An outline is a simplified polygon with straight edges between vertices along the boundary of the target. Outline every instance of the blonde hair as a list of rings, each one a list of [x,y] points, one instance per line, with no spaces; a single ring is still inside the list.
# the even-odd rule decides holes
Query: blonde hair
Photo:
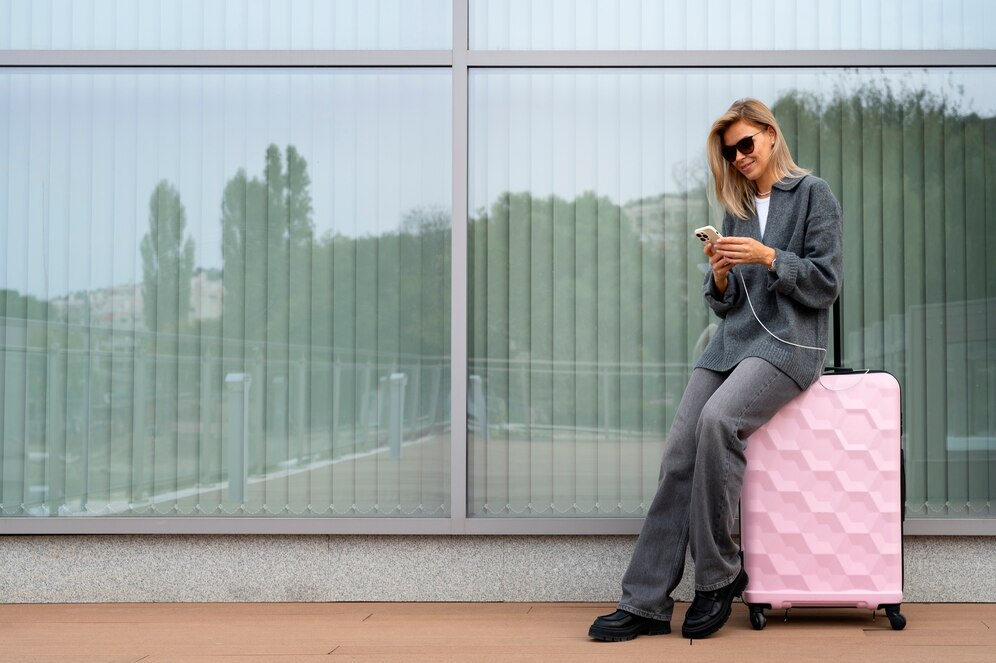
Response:
[[[722,206],[735,216],[742,219],[750,218],[755,212],[756,185],[738,171],[734,165],[723,158],[721,151],[723,144],[723,133],[737,121],[743,120],[762,130],[771,127],[776,134],[771,156],[770,167],[774,168],[775,180],[779,181],[787,177],[802,177],[810,172],[795,163],[777,121],[769,108],[761,101],[751,98],[736,100],[726,112],[713,123],[707,141],[707,153],[714,180],[716,196]]]

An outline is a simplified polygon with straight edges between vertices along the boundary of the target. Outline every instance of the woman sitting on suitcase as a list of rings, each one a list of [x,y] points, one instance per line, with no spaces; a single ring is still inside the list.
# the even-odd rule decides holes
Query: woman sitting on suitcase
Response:
[[[717,632],[729,618],[732,602],[749,583],[732,533],[746,465],[744,451],[747,437],[820,376],[826,355],[829,311],[840,289],[842,273],[842,212],[828,185],[795,164],[774,115],[761,101],[746,99],[735,102],[713,125],[706,144],[717,196],[724,209],[723,237],[704,246],[711,270],[703,286],[704,299],[722,320],[714,336],[696,364],[675,415],[665,446],[659,485],[622,582],[622,597],[614,614],[598,617],[588,632],[591,638],[610,641],[630,640],[639,634],[668,634],[674,602],[670,595],[682,579],[686,547],[690,544],[694,566],[695,596],[682,624],[683,637],[702,638]]]

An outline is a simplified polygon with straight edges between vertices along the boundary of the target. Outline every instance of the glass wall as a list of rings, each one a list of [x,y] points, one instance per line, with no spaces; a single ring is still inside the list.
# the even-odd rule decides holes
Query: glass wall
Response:
[[[0,0],[0,49],[210,50],[449,49],[452,43],[451,0],[133,0]]]
[[[704,145],[710,124],[737,96],[756,96],[772,104],[798,162],[827,180],[843,206],[845,223],[844,354],[847,366],[891,370],[905,388],[909,508],[913,515],[990,516],[996,478],[996,273],[985,256],[996,247],[996,205],[990,193],[996,188],[996,72],[990,70],[866,70],[845,72],[801,70],[489,70],[472,72],[470,91],[469,289],[469,497],[471,514],[498,516],[642,516],[656,491],[663,440],[692,366],[718,321],[703,303],[699,290],[708,265],[691,230],[722,221],[710,196]]]
[[[711,2],[636,0],[146,0],[0,0],[0,527],[50,521],[53,533],[70,517],[92,515],[135,517],[247,516],[236,526],[263,530],[321,521],[312,531],[474,533],[635,531],[656,489],[663,441],[692,367],[719,323],[700,299],[707,266],[690,229],[721,220],[706,168],[704,142],[710,123],[737,98],[756,95],[775,109],[797,161],[828,181],[843,206],[845,227],[844,358],[849,366],[890,370],[903,384],[909,515],[917,519],[992,518],[996,483],[996,274],[987,257],[996,251],[996,3],[979,0],[715,0]]]
[[[4,515],[342,515],[447,516],[449,494],[451,79],[443,70],[30,70],[0,71],[0,431],[0,508]]]
[[[470,47],[482,50],[835,50],[846,49],[891,50],[949,49],[996,49],[996,6],[986,0],[927,0],[912,2],[901,0],[712,0],[708,2],[689,2],[685,0],[471,0]]]
[[[655,493],[664,434],[687,380],[692,351],[706,342],[711,323],[697,290],[702,278],[701,249],[689,241],[686,230],[705,223],[711,213],[706,198],[701,124],[708,118],[710,85],[705,78],[681,72],[488,70],[472,72],[470,89],[469,348],[469,400],[470,512],[476,515],[570,516],[641,515]]]

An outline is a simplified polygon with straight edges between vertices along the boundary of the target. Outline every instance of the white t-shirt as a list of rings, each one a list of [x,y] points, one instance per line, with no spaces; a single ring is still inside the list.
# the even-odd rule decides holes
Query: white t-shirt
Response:
[[[760,227],[760,232],[763,239],[764,232],[769,208],[770,198],[759,198],[755,197],[756,206]]]

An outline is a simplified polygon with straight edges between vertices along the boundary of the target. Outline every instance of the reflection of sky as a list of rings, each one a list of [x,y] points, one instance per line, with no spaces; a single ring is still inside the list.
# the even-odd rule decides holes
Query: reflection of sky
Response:
[[[0,160],[0,202],[4,267],[0,271],[0,286],[49,297],[75,290],[142,281],[139,245],[148,227],[150,195],[163,178],[179,190],[186,212],[188,234],[196,240],[196,266],[221,268],[221,201],[225,184],[241,169],[262,180],[267,145],[295,146],[308,163],[316,237],[331,233],[359,236],[397,230],[404,214],[417,207],[449,208],[451,197],[450,72],[439,70],[302,72],[188,70],[108,71],[98,73],[61,71],[0,73]]]
[[[123,2],[110,0],[0,0],[0,48],[32,49],[449,49],[452,42],[452,0],[251,0],[130,0]]]
[[[798,0],[633,0],[470,0],[470,40],[472,48],[494,50],[716,50],[971,49],[996,48],[996,33],[991,29],[996,21],[996,4],[989,0]]]
[[[585,191],[594,191],[622,203],[645,197],[681,191],[706,180],[705,141],[711,124],[737,97],[754,96],[771,105],[790,93],[813,95],[823,103],[848,95],[869,84],[880,90],[887,86],[901,99],[905,91],[924,90],[947,98],[949,112],[996,115],[996,71],[989,69],[921,70],[661,70],[505,70],[472,71],[470,90],[470,213],[490,205],[502,191],[529,191],[540,197],[555,193],[568,200]],[[810,169],[817,165],[800,162]]]
[[[6,71],[0,81],[0,286],[51,298],[69,291],[142,281],[139,245],[148,227],[149,196],[162,178],[178,188],[187,212],[187,230],[197,244],[196,266],[221,267],[221,203],[224,186],[240,168],[261,179],[267,145],[295,146],[308,162],[316,234],[367,235],[397,229],[403,214],[421,206],[448,210],[451,197],[450,71],[446,70],[227,71],[203,70]],[[736,98],[752,94],[770,103],[790,92],[810,93],[825,101],[869,83],[896,91],[925,89],[948,98],[962,112],[996,115],[996,71],[981,68],[946,70],[732,70],[472,71],[470,89],[470,209],[472,214],[509,190],[571,198],[590,189],[619,202],[681,190],[705,181],[704,138],[712,121]]]

